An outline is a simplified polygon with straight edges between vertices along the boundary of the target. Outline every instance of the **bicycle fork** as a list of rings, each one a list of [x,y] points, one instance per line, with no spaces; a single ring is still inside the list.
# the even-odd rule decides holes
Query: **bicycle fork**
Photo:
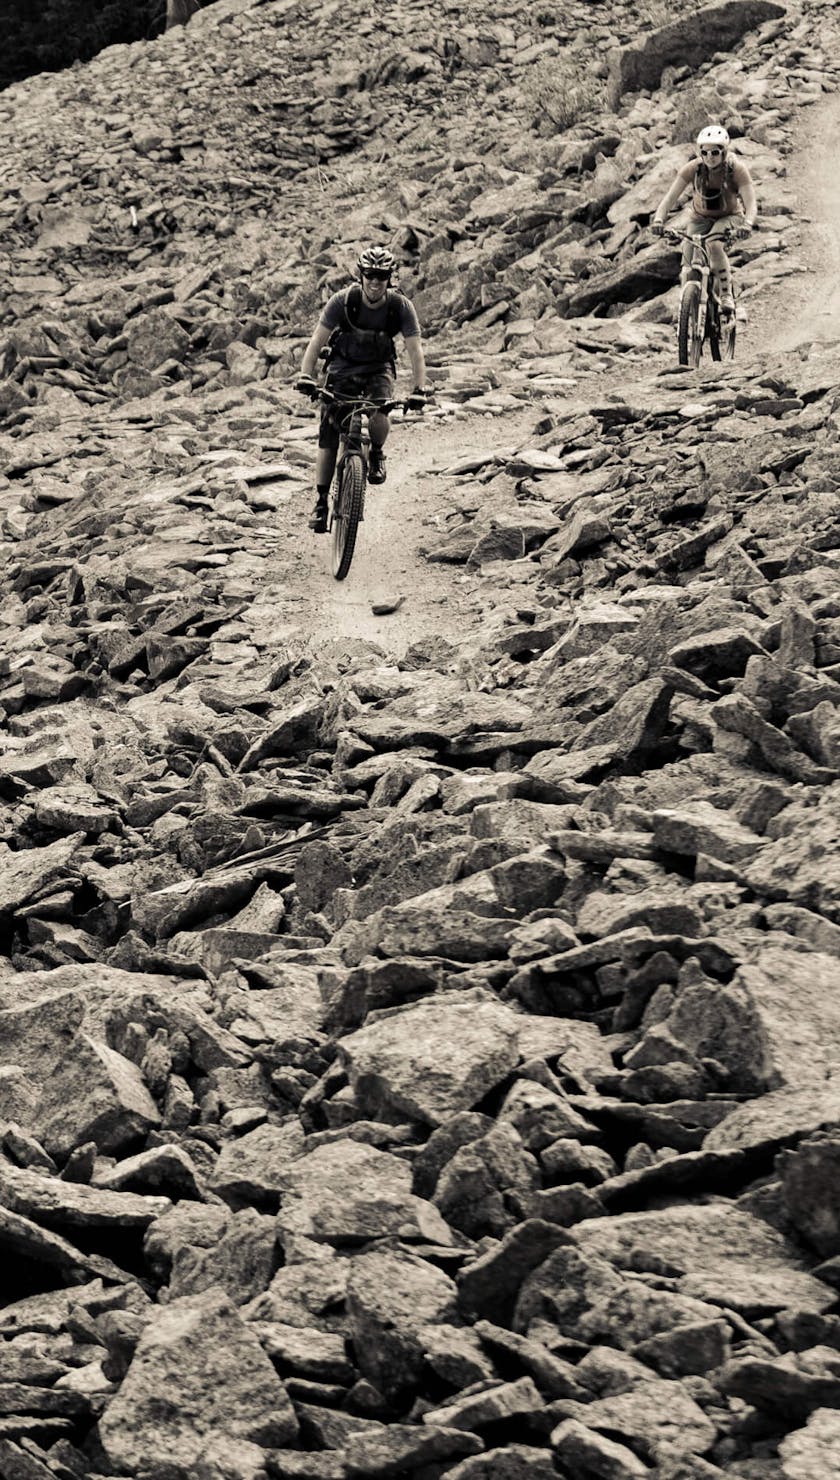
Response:
[[[706,315],[709,298],[710,268],[699,251],[695,249],[691,262],[687,282],[697,282],[699,286],[698,315],[698,325],[703,326],[706,322]]]
[[[345,469],[350,458],[360,458],[362,465],[362,475],[358,519],[360,523],[364,518],[364,505],[367,486],[367,467],[368,463],[367,450],[368,439],[362,428],[351,425],[343,441],[340,456],[334,476],[334,492],[331,506],[330,529],[334,518],[343,514],[342,501],[345,495]]]

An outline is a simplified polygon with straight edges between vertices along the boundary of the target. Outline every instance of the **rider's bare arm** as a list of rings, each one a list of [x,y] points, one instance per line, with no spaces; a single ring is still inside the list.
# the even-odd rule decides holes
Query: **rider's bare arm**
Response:
[[[300,372],[302,376],[310,376],[314,375],[319,355],[321,351],[327,343],[332,332],[330,328],[319,322],[316,327],[305,350],[301,365]]]
[[[757,214],[757,203],[755,190],[751,175],[746,165],[739,161],[733,167],[732,180],[743,204],[745,221],[747,225],[754,226]]]
[[[663,224],[668,215],[692,182],[694,175],[694,166],[692,162],[678,171],[669,189],[657,208],[652,219],[652,224]]]
[[[426,369],[421,339],[420,335],[412,335],[404,340],[413,378],[413,385],[420,387],[425,386]]]

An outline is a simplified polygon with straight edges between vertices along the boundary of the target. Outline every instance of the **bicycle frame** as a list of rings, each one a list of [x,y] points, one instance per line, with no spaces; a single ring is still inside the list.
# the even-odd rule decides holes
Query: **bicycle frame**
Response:
[[[712,265],[708,247],[709,235],[702,236],[686,233],[673,228],[667,228],[665,234],[671,240],[690,243],[692,248],[688,274],[682,288],[680,337],[681,345],[681,363],[688,363],[683,354],[683,318],[687,311],[686,296],[694,297],[695,287],[699,288],[696,310],[697,337],[693,362],[696,366],[699,361],[702,344],[708,341],[713,360],[721,359],[721,342],[723,338],[729,358],[734,352],[735,327],[733,318],[724,328],[721,312],[721,302],[717,274]],[[732,240],[731,232],[725,231],[715,235],[713,239],[726,251]]]
[[[318,398],[333,411],[338,426],[340,438],[340,448],[336,471],[335,487],[338,483],[338,472],[345,457],[352,453],[362,455],[367,476],[369,437],[366,419],[369,415],[378,411],[387,414],[402,403],[392,400],[388,401],[368,399],[363,397],[342,397],[323,387]]]
[[[709,240],[709,235],[702,237],[679,231],[674,228],[668,228],[665,234],[673,239],[691,242],[693,247],[689,269],[701,286],[699,309],[701,323],[705,323],[705,316],[709,300],[715,303],[719,311],[720,303],[716,274],[713,269],[706,244]],[[730,232],[722,232],[714,238],[726,252],[731,241]]]
[[[396,407],[400,402],[368,399],[361,397],[342,397],[323,387],[318,398],[328,407],[339,432],[339,452],[333,477],[328,520],[328,527],[333,537],[333,573],[336,579],[343,580],[348,573],[355,548],[358,525],[364,518],[364,505],[368,471],[369,434],[366,417],[376,412],[386,413]]]

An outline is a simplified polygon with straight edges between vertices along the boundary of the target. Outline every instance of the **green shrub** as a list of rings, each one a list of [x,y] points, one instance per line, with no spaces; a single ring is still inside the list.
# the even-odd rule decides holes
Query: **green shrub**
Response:
[[[603,84],[594,74],[592,61],[576,54],[543,57],[535,63],[522,87],[525,104],[532,126],[539,132],[566,130],[599,105],[603,94]]]

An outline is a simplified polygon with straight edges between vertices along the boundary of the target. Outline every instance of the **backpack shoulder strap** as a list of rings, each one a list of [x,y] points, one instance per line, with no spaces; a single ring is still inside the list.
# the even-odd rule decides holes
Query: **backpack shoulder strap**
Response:
[[[387,295],[386,331],[392,339],[402,332],[402,308],[405,301],[404,295],[397,290],[389,289]]]
[[[359,310],[361,304],[362,290],[360,284],[354,283],[346,291],[344,303],[344,312],[347,328],[353,329],[357,328]]]

